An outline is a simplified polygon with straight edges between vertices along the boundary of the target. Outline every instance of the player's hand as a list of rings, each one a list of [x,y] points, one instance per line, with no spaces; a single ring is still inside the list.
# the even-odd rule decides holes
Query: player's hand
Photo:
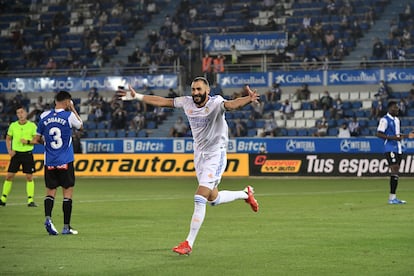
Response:
[[[119,99],[124,101],[128,100],[132,100],[133,98],[131,96],[130,91],[129,91],[122,86],[118,86],[118,91],[117,89],[116,94],[118,98]]]
[[[137,93],[129,84],[128,86],[128,90],[125,89],[121,87],[117,87],[119,88],[117,92],[118,97],[122,100],[124,101],[128,101],[136,99],[140,101],[144,100],[143,99],[143,94]]]
[[[70,101],[67,108],[69,108],[67,109],[71,111],[75,110],[74,102],[71,100]]]
[[[247,85],[246,87],[249,94],[249,96],[251,100],[251,102],[255,102],[258,103],[260,98],[260,95],[258,94],[256,89],[252,90],[251,90],[250,86]]]
[[[413,139],[414,137],[414,131],[411,131],[408,135],[409,140],[410,139]]]

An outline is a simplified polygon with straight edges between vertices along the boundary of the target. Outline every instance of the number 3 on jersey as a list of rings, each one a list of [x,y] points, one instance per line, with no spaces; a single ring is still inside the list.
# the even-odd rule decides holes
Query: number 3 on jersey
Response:
[[[57,127],[52,127],[49,131],[49,135],[53,137],[53,141],[50,144],[50,146],[54,149],[58,149],[62,147],[63,143],[61,136],[61,130]]]

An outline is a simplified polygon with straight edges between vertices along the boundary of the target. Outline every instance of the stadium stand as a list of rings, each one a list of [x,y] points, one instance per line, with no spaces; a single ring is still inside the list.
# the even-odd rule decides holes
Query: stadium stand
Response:
[[[254,32],[274,31],[287,32],[290,44],[284,51],[285,56],[289,56],[289,62],[296,62],[301,70],[306,60],[315,58],[320,62],[327,56],[335,66],[340,66],[342,59],[356,49],[361,38],[374,28],[390,1],[378,0],[363,0],[335,1],[335,10],[327,6],[328,1],[287,0],[278,2],[274,7],[264,7],[263,1],[236,0],[231,3],[215,0],[209,1],[209,6],[201,5],[199,0],[182,0],[175,9],[169,12],[163,23],[157,25],[155,41],[151,41],[150,36],[140,37],[144,44],[138,55],[140,59],[147,54],[150,62],[156,60],[160,66],[171,63],[170,55],[187,59],[186,48],[200,35],[205,33]],[[162,0],[143,2],[155,4],[158,8],[151,12],[138,1],[115,2],[111,1],[39,1],[21,0],[15,5],[2,6],[0,16],[0,58],[7,62],[7,67],[0,67],[0,74],[7,76],[7,72],[28,72],[42,76],[45,63],[52,56],[56,62],[61,74],[73,73],[80,74],[82,66],[94,69],[112,65],[111,60],[119,58],[119,49],[141,29],[150,24],[164,4]],[[278,102],[265,102],[262,118],[254,118],[250,109],[235,112],[226,116],[231,126],[239,118],[248,127],[247,136],[260,136],[263,131],[264,120],[272,114],[279,128],[278,135],[290,135],[309,136],[315,132],[316,121],[324,116],[330,120],[328,135],[334,136],[341,121],[357,117],[361,126],[361,135],[374,135],[378,119],[372,112],[377,103],[374,94],[378,91],[368,91],[364,88],[360,91],[341,91],[337,96],[342,99],[343,115],[335,118],[333,110],[314,109],[313,104],[321,98],[322,93],[312,93],[308,101],[294,101],[289,93],[283,93]],[[121,130],[111,129],[111,111],[115,110],[113,99],[104,97],[98,101],[103,107],[103,117],[107,124],[98,121],[96,111],[97,103],[90,103],[88,97],[81,97],[75,103],[85,123],[84,137],[110,138],[115,137],[148,137],[165,122],[157,122],[154,116],[144,110],[146,120],[144,129],[130,129],[129,123]],[[369,60],[388,60],[386,48],[392,50],[392,64],[407,65],[399,61],[414,57],[413,38],[414,34],[412,13],[406,10],[413,5],[409,3],[396,13],[400,16],[392,23],[397,26],[391,34],[385,31],[379,41],[385,49],[377,56],[370,56]],[[2,108],[0,125],[3,138],[10,121],[16,119],[10,107],[15,100],[26,104],[30,113],[34,108],[34,103],[18,95],[10,99],[1,96]],[[403,128],[409,127],[414,116],[413,103],[407,91],[393,91],[392,98],[406,103],[408,109],[402,122]],[[286,98],[291,100],[296,113],[291,120],[280,119],[279,109]],[[103,65],[97,61],[97,52],[91,52],[90,43],[96,37],[99,42]],[[133,119],[134,107],[126,103],[123,107],[129,122]],[[241,57],[241,64],[253,63],[258,56],[253,54]],[[158,48],[161,41],[171,49],[165,57]],[[136,66],[139,62],[133,59],[122,60],[128,66]],[[189,14],[190,7],[195,7],[198,15],[191,20]],[[45,104],[52,104],[52,98],[45,98]],[[167,112],[166,122],[171,118],[172,112]],[[225,9],[222,15],[216,13],[221,8]],[[103,12],[108,15],[107,20],[102,19]],[[304,18],[310,19],[310,25],[306,25]],[[330,36],[334,37],[334,43],[330,45]],[[273,58],[275,53],[268,55]],[[116,39],[121,35],[121,40]]]

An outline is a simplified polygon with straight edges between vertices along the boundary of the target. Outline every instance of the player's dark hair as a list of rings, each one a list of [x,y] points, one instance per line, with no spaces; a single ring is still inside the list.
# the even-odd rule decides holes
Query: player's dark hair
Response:
[[[397,105],[399,104],[395,101],[389,101],[387,107],[388,108],[389,108],[395,105]]]
[[[209,86],[209,84],[208,80],[204,77],[197,77],[195,78],[194,78],[192,82],[195,82],[200,81],[204,82],[205,85]]]
[[[55,99],[57,102],[61,102],[65,100],[71,99],[72,98],[70,93],[66,91],[60,90],[62,91],[60,91],[56,94]]]
[[[18,104],[14,106],[16,112],[18,109],[22,109],[23,108],[24,110],[24,106],[22,104]]]

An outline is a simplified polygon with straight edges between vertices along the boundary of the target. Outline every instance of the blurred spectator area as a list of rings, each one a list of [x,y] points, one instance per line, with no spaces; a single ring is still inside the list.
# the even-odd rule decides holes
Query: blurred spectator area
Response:
[[[117,45],[111,45],[111,41],[119,32],[126,40],[132,37],[143,25],[130,25],[131,21],[126,21],[124,16],[126,9],[134,16],[138,16],[143,24],[150,23],[152,17],[144,10],[137,10],[138,1],[122,1],[122,14],[117,14],[113,11],[118,1],[60,1],[56,0],[48,1],[41,1],[21,0],[18,9],[13,5],[4,5],[0,14],[0,39],[1,57],[8,61],[9,70],[38,69],[44,65],[49,57],[53,57],[58,62],[58,69],[76,69],[86,64],[89,68],[93,67],[94,56],[90,55],[89,44],[91,39],[97,38],[102,48],[105,62],[109,62],[117,53]],[[23,57],[22,46],[26,43],[30,44],[33,50],[31,57]],[[58,42],[49,49],[45,46],[46,41],[56,36],[60,37]],[[67,53],[70,47],[73,52],[75,65],[67,62]],[[106,23],[100,23],[99,19],[102,12],[106,12],[108,16]],[[31,63],[29,59],[36,60]],[[87,29],[90,30],[86,36]]]
[[[114,39],[119,33],[126,40],[122,43],[131,43],[131,39],[148,41],[133,42],[144,45],[141,50],[146,52],[160,65],[171,62],[169,54],[164,58],[154,57],[154,47],[148,43],[149,38],[145,34],[135,37],[136,32],[147,26],[153,28],[170,48],[171,55],[185,59],[186,42],[180,42],[174,30],[168,30],[159,19],[156,24],[150,25],[157,13],[148,12],[145,6],[152,2],[156,3],[157,9],[162,10],[166,5],[164,0],[140,1],[65,1],[59,0],[41,1],[21,0],[12,5],[2,5],[0,16],[0,57],[7,61],[9,70],[36,70],[45,65],[50,56],[57,61],[57,72],[62,69],[79,70],[84,65],[91,69],[99,69],[101,62],[110,69],[112,60],[119,61],[119,45],[114,45]],[[205,5],[203,0],[180,0],[172,11],[164,11],[178,27],[178,33],[184,30],[197,37],[206,33],[257,32],[275,31],[287,33],[291,44],[277,53],[268,53],[269,61],[306,63],[315,59],[320,63],[326,58],[330,61],[339,63],[357,47],[358,40],[370,30],[377,19],[381,17],[390,1],[384,0],[343,0],[333,1],[321,0],[317,1],[293,0],[276,1],[273,7],[264,6],[265,1],[249,1],[245,0],[227,1],[214,0],[208,1],[209,5]],[[388,44],[396,48],[404,36],[404,30],[414,36],[413,17],[404,15],[405,7],[395,13],[400,15],[395,22],[397,32],[391,37],[387,29],[380,38],[386,48]],[[95,56],[90,53],[89,44],[93,38],[97,38],[102,50],[103,61],[95,62]],[[260,63],[263,54],[241,54],[240,64]],[[406,60],[414,56],[413,43],[406,43],[404,47]],[[29,57],[25,57],[22,48],[26,42],[33,48]],[[72,49],[74,60],[68,61],[68,49]],[[327,44],[325,34],[332,35],[333,42]],[[125,59],[121,61],[126,65],[139,66]],[[311,64],[300,64],[303,68],[314,69]],[[192,18],[189,13],[194,7],[197,15]],[[360,33],[355,33],[353,22],[357,23]],[[333,3],[336,8],[333,12],[327,7]],[[102,13],[107,13],[107,20],[101,20]],[[304,22],[304,17],[310,20],[309,27]],[[381,58],[386,58],[385,50]],[[113,12],[118,8],[121,12]]]
[[[339,126],[344,122],[350,122],[354,116],[358,119],[361,129],[360,136],[375,136],[379,118],[386,113],[386,106],[379,115],[373,115],[372,110],[379,103],[375,96],[378,91],[371,90],[349,91],[344,87],[338,92],[332,92],[331,95],[334,99],[341,98],[343,105],[343,112],[341,116],[335,117],[331,110],[323,110],[314,106],[312,102],[317,101],[323,96],[323,92],[312,91],[308,100],[296,101],[291,93],[282,93],[280,101],[268,102],[264,94],[260,97],[263,104],[263,113],[258,117],[253,117],[254,109],[252,105],[245,106],[243,109],[231,112],[226,112],[226,118],[230,130],[235,129],[236,122],[242,122],[246,128],[245,137],[262,137],[266,119],[273,118],[277,125],[276,137],[297,136],[311,136],[316,130],[316,122],[323,117],[328,118],[328,137],[336,137]],[[157,116],[158,112],[153,111],[137,110],[137,101],[133,101],[114,104],[114,98],[107,96],[101,97],[99,106],[103,106],[103,118],[97,118],[96,105],[89,102],[89,98],[85,96],[74,96],[74,103],[84,123],[83,138],[112,138],[135,137],[158,137],[155,130],[165,128],[169,131],[170,127],[164,123],[169,120],[175,121],[174,117],[175,109],[163,109],[164,117]],[[32,113],[37,107],[38,97],[27,98],[24,94],[21,98],[17,92],[5,98],[4,95],[0,98],[2,111],[0,115],[0,127],[1,137],[4,138],[9,124],[17,119],[13,107],[18,101],[27,108],[29,114],[35,114],[30,120],[37,122],[39,113]],[[414,102],[408,89],[404,91],[393,91],[389,100],[406,101],[406,112],[400,116],[402,133],[408,133],[414,126]],[[125,125],[115,127],[112,122],[112,115],[118,104],[126,113]],[[291,119],[283,119],[280,112],[281,105],[286,99],[290,100],[295,111]],[[43,93],[44,110],[53,107],[53,93]],[[142,126],[138,127],[131,124],[138,112],[145,116],[145,122]],[[186,136],[191,136],[190,129]],[[224,96],[230,99],[232,95]]]
[[[360,136],[375,136],[379,120],[386,112],[386,106],[380,116],[372,116],[372,110],[378,103],[374,96],[378,91],[342,91],[344,92],[331,93],[334,99],[340,97],[343,103],[343,114],[339,118],[335,118],[331,110],[314,109],[312,102],[317,101],[323,96],[323,92],[317,93],[312,93],[309,100],[303,101],[295,101],[290,93],[283,93],[280,101],[274,102],[266,102],[264,108],[263,118],[251,120],[252,107],[250,105],[245,107],[241,111],[229,112],[226,113],[226,118],[229,124],[229,128],[234,128],[236,120],[240,119],[245,123],[248,128],[248,134],[245,136],[254,137],[261,137],[264,130],[265,120],[272,114],[278,127],[277,136],[281,137],[290,136],[312,136],[316,131],[316,123],[324,117],[328,119],[328,137],[336,137],[338,133],[338,128],[343,122],[349,123],[354,116],[358,119],[361,129]],[[400,115],[402,132],[407,133],[414,127],[414,107],[412,102],[411,102],[405,115]],[[285,99],[290,99],[295,110],[293,118],[289,119],[283,119],[280,110]],[[394,91],[390,100],[394,100],[400,102],[401,99],[406,100],[409,98],[409,92],[400,92]],[[266,101],[265,96],[261,100]]]

